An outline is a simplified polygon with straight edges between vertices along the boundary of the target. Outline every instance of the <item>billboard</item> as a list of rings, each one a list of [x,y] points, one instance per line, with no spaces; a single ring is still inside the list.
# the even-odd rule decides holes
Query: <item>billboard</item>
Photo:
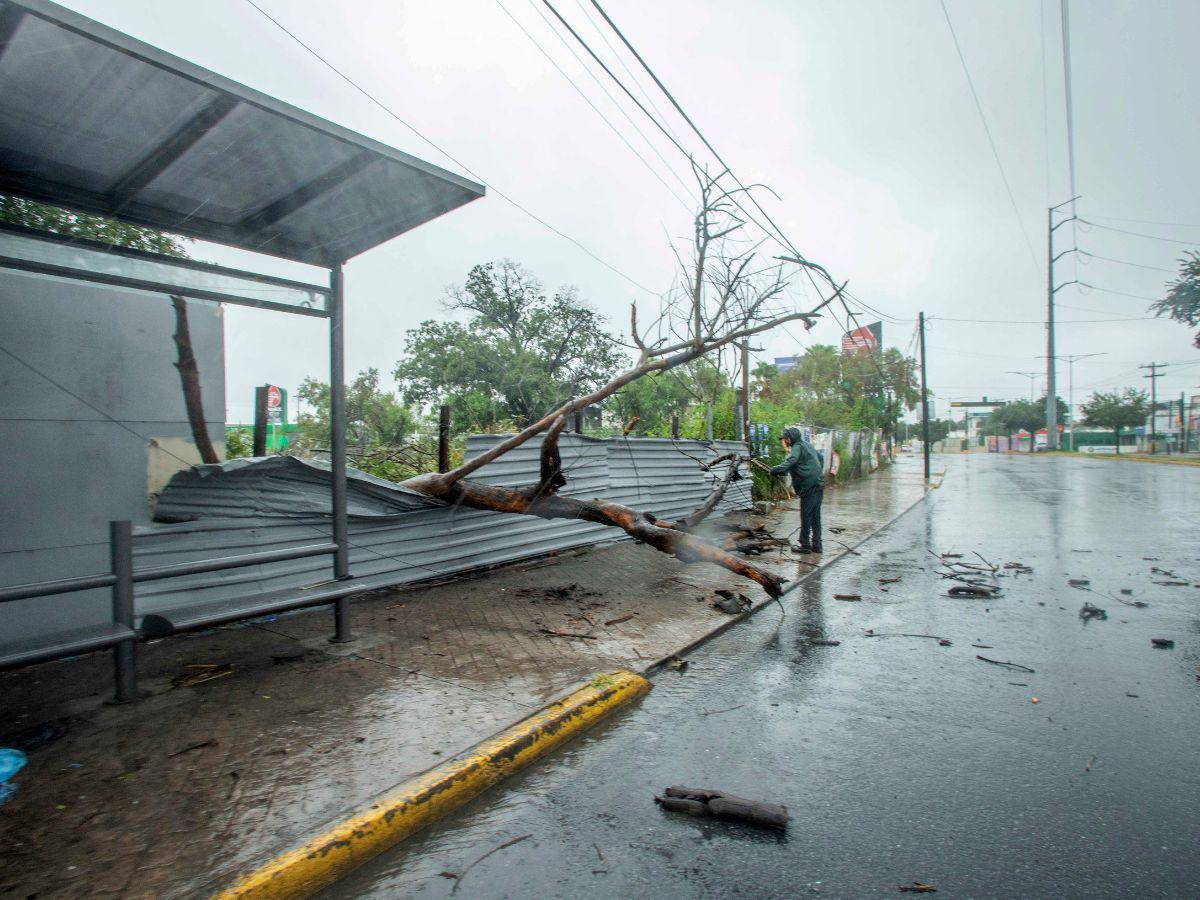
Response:
[[[274,385],[266,385],[267,422],[272,425],[286,424],[287,420],[286,390]]]
[[[843,353],[859,353],[882,349],[882,322],[877,322],[854,330],[844,335],[841,342],[841,349]]]

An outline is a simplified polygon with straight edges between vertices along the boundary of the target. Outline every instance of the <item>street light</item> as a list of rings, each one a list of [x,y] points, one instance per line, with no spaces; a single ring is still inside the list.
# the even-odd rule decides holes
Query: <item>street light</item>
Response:
[[[1030,402],[1034,402],[1034,386],[1036,379],[1041,377],[1045,373],[1037,372],[1009,371],[1005,374],[1010,374],[1019,375],[1030,379]]]
[[[1104,352],[1084,354],[1075,354],[1054,357],[1054,359],[1068,362],[1069,368],[1069,405],[1068,420],[1070,439],[1070,451],[1075,452],[1074,429],[1073,379],[1073,365],[1076,360],[1107,354]]]

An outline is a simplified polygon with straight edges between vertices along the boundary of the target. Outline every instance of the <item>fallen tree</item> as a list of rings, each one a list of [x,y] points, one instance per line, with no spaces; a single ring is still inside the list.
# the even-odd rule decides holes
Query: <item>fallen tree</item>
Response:
[[[740,235],[747,222],[737,197],[750,188],[727,189],[720,184],[727,171],[714,176],[694,165],[700,197],[688,263],[677,253],[681,270],[679,288],[667,296],[656,320],[646,328],[639,327],[637,304],[631,306],[629,349],[636,353],[635,364],[592,392],[561,404],[533,423],[448,472],[424,474],[402,482],[405,486],[447,504],[554,519],[578,519],[619,528],[643,543],[688,562],[709,562],[757,582],[772,598],[781,595],[784,581],[689,533],[716,508],[730,484],[739,478],[738,459],[726,460],[731,469],[696,511],[674,523],[613,502],[557,496],[566,483],[557,442],[571,415],[604,400],[644,376],[673,370],[795,320],[810,330],[822,308],[840,296],[840,288],[820,265],[789,257],[789,261],[823,277],[834,292],[814,308],[804,312],[786,309],[782,297],[787,285],[782,264],[756,268],[758,244],[745,248]],[[470,475],[541,434],[541,473],[537,484],[525,487],[496,486],[471,479]]]

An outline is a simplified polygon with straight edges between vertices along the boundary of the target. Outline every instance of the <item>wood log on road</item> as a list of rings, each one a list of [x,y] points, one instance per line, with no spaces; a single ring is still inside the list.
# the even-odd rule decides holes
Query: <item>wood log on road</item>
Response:
[[[723,819],[741,821],[764,827],[783,829],[787,827],[790,818],[785,806],[742,798],[719,791],[704,789],[696,789],[672,785],[665,790],[663,796],[655,796],[655,802],[666,809],[698,816],[710,816]]]

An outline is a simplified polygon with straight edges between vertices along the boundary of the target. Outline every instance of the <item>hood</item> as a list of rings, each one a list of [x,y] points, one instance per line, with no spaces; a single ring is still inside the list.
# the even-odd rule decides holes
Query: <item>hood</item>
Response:
[[[783,435],[793,446],[803,442],[803,435],[800,429],[796,427],[789,427],[784,430]]]

